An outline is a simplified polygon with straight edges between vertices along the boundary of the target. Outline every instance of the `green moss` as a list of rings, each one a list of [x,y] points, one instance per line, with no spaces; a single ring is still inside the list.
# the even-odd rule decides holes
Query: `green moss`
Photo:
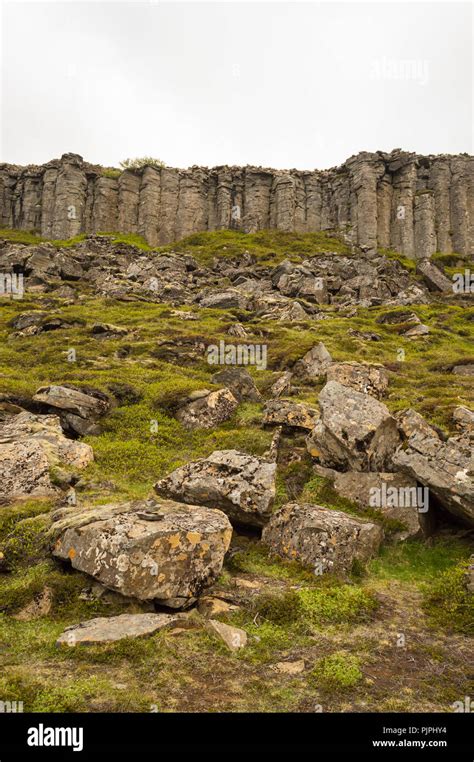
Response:
[[[304,618],[313,626],[319,627],[323,624],[351,623],[365,621],[371,618],[379,606],[377,600],[371,592],[361,587],[350,585],[342,585],[340,586],[330,586],[318,588],[308,588],[299,590],[297,594],[301,603]]]
[[[27,567],[37,562],[46,556],[48,551],[48,544],[46,533],[50,525],[50,520],[47,514],[42,513],[36,516],[23,519],[17,522],[2,544],[2,551],[8,568],[12,570]]]
[[[346,690],[351,688],[358,684],[362,678],[362,673],[360,669],[360,662],[356,656],[346,651],[339,651],[327,656],[319,659],[311,672],[311,677],[316,686],[328,690]]]
[[[466,575],[469,563],[465,561],[458,564],[432,579],[431,583],[424,585],[424,597],[423,606],[430,619],[436,626],[453,630],[474,636],[474,594],[468,591]]]
[[[227,562],[227,569],[236,572],[243,572],[257,574],[266,577],[297,582],[314,583],[314,574],[295,562],[281,560],[273,557],[265,547],[259,544],[251,544],[248,548],[233,554]]]
[[[418,585],[424,582],[430,583],[462,560],[466,560],[471,551],[467,542],[454,538],[438,538],[426,543],[421,540],[407,540],[396,545],[383,547],[379,557],[369,562],[368,567],[370,574],[378,580],[388,580],[393,579]]]

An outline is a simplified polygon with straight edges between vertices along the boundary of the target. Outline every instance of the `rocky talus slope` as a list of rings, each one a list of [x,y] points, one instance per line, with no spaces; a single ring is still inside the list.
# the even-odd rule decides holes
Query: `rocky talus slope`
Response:
[[[465,154],[455,155],[422,156],[397,149],[391,152],[361,153],[350,158],[339,167],[322,171],[276,170],[259,167],[192,167],[186,170],[148,166],[139,170],[111,171],[89,164],[76,154],[67,154],[42,166],[0,165],[0,226],[40,231],[45,238],[67,239],[83,232],[116,231],[143,236],[152,246],[173,241],[196,232],[229,228],[250,232],[271,228],[302,233],[336,229],[346,232],[350,241],[364,251],[373,252],[378,248],[392,248],[410,257],[430,257],[435,251],[474,255],[474,158]]]
[[[25,710],[188,711],[449,711],[469,693],[468,675],[474,631],[474,484],[473,295],[453,290],[453,278],[469,266],[460,254],[411,262],[393,251],[377,252],[377,234],[358,249],[333,234],[209,232],[154,250],[118,235],[90,235],[74,241],[49,242],[5,231],[0,242],[0,271],[16,276],[14,289],[0,297],[0,697],[25,702]],[[73,157],[66,171],[87,171]]]

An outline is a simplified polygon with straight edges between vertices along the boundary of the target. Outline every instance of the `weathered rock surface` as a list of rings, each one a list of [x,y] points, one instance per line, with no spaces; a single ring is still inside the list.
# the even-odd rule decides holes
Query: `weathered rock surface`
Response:
[[[247,401],[252,401],[257,402],[261,400],[261,395],[256,386],[251,375],[243,368],[231,368],[220,371],[213,375],[211,379],[213,383],[222,385],[230,390],[233,395],[238,402]]]
[[[111,617],[100,617],[89,620],[67,627],[57,640],[55,645],[73,647],[80,645],[95,645],[103,643],[114,642],[127,638],[136,638],[150,636],[159,631],[189,625],[189,617],[185,613],[173,615],[159,613],[140,613],[136,614],[123,614]]]
[[[321,391],[318,400],[322,416],[307,439],[308,452],[323,465],[344,470],[367,471],[384,471],[390,465],[392,456],[400,442],[396,422],[385,405],[371,396],[354,390],[335,381],[329,381]]]
[[[207,624],[208,630],[219,637],[225,644],[230,651],[234,652],[246,646],[247,642],[247,633],[243,630],[234,626],[229,625],[214,619],[210,619]]]
[[[453,292],[453,281],[446,276],[444,274],[435,264],[428,259],[422,259],[417,264],[417,270],[423,277],[430,291],[446,292],[447,293]]]
[[[254,456],[234,450],[214,451],[208,458],[189,463],[177,469],[156,484],[155,489],[158,495],[187,503],[209,506],[224,511],[235,523],[261,526],[270,518],[275,494],[275,484],[276,464]]]
[[[317,380],[322,377],[325,377],[328,368],[332,362],[332,358],[330,354],[323,343],[320,342],[310,350],[295,364],[294,369],[295,375],[305,380]]]
[[[332,475],[334,489],[343,497],[357,504],[363,508],[371,508],[379,511],[387,518],[405,525],[394,533],[394,539],[404,540],[408,538],[426,535],[430,533],[431,523],[428,516],[429,506],[424,504],[425,493],[418,486],[416,480],[406,475],[393,473],[355,472],[338,473],[334,471]]]
[[[353,518],[342,512],[307,503],[288,503],[275,513],[263,531],[262,540],[274,553],[285,559],[296,560],[305,566],[315,569],[315,573],[336,572],[349,572],[355,559],[363,563],[376,555],[384,533],[380,526]]]
[[[69,153],[42,166],[19,167],[0,163],[0,223],[2,227],[19,227],[26,230],[39,229],[43,237],[66,239],[82,232],[112,230],[143,235],[151,246],[169,242],[198,231],[236,227],[248,233],[269,228],[306,232],[351,227],[352,241],[370,255],[379,247],[396,249],[410,257],[427,258],[435,251],[470,253],[473,245],[472,205],[470,201],[473,157],[465,155],[421,156],[397,149],[391,152],[363,152],[351,157],[339,167],[321,171],[276,170],[258,167],[226,167],[181,169],[148,167],[138,170],[125,170],[117,178],[104,177],[102,168],[89,164],[76,154]],[[314,280],[302,269],[299,280],[291,273],[283,273],[290,288],[315,289]],[[66,271],[70,279],[79,277],[75,268]],[[400,207],[405,211],[402,220],[397,212]]]
[[[378,399],[386,395],[389,383],[389,376],[387,370],[381,365],[353,362],[335,362],[328,366],[326,378],[328,382],[334,381],[363,393],[369,394]]]
[[[314,428],[319,418],[319,411],[303,403],[297,403],[290,400],[278,399],[266,402],[264,406],[263,425],[272,425],[283,426],[289,429],[302,429],[310,431]]]
[[[207,392],[196,398],[188,400],[178,411],[176,415],[177,419],[188,429],[195,429],[202,428],[206,429],[214,427],[225,421],[231,417],[238,405],[238,402],[228,387],[212,392]]]
[[[220,511],[196,505],[187,505],[164,500],[160,501],[151,500],[134,503],[112,504],[95,508],[69,508],[57,513],[51,530],[54,541],[53,554],[60,559],[69,560],[73,567],[90,575],[107,587],[124,595],[142,600],[155,599],[173,608],[179,608],[191,602],[205,589],[214,583],[221,570],[225,553],[229,547],[232,531],[228,518]]]
[[[444,441],[436,430],[417,412],[410,409],[399,416],[399,427],[404,440],[403,447],[399,448],[393,457],[393,463],[396,469],[414,478],[429,489],[432,494],[436,497],[444,508],[468,524],[474,525],[474,455],[469,439],[451,437]]]
[[[53,466],[64,465],[71,466],[76,469],[84,469],[93,459],[93,452],[90,445],[68,439],[64,436],[59,417],[52,415],[37,415],[25,411],[10,417],[0,425],[0,496],[4,499],[13,500],[27,496],[55,495],[56,490],[51,481],[50,471]]]

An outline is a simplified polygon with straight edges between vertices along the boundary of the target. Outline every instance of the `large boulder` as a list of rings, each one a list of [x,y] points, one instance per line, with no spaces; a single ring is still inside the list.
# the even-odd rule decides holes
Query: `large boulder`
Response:
[[[329,381],[319,394],[321,417],[307,440],[308,451],[323,465],[343,470],[368,471],[381,471],[388,470],[392,456],[400,442],[396,422],[385,405],[371,396],[354,390],[335,381]]]
[[[387,518],[402,525],[394,533],[394,539],[404,540],[410,537],[423,536],[429,534],[431,527],[429,512],[429,502],[427,492],[424,488],[418,486],[416,480],[404,474],[367,472],[346,472],[340,473],[333,471],[333,486],[338,494],[365,509],[377,510]]]
[[[212,428],[227,420],[231,417],[238,405],[238,402],[228,387],[219,390],[211,392],[207,390],[195,393],[181,406],[176,415],[177,419],[182,423],[184,427],[191,430],[201,428],[205,429]]]
[[[355,561],[366,562],[376,554],[383,537],[383,530],[378,525],[356,519],[342,512],[307,503],[288,503],[275,513],[263,531],[262,540],[273,553],[285,559],[299,561],[302,565],[314,568],[316,573],[335,572],[349,573]]]
[[[236,523],[261,527],[269,518],[271,514],[275,495],[275,484],[276,464],[255,456],[233,450],[214,451],[208,458],[189,463],[177,469],[155,484],[155,490],[158,495],[185,502],[212,507],[222,510]]]
[[[224,557],[231,541],[232,529],[228,519],[222,512],[201,506],[180,504],[173,501],[148,500],[135,503],[111,504],[94,508],[69,508],[57,513],[51,530],[54,541],[53,554],[60,559],[69,560],[74,568],[89,574],[108,588],[124,595],[142,600],[154,600],[173,608],[179,608],[194,601],[202,591],[215,582],[222,568]]]
[[[38,415],[23,411],[6,419],[0,426],[0,498],[13,500],[29,496],[54,495],[56,491],[50,476],[51,468],[57,466],[67,466],[82,470],[94,459],[91,445],[68,439],[64,435],[59,418],[54,415]]]
[[[403,437],[403,444],[393,456],[393,464],[400,471],[412,477],[429,489],[443,507],[457,517],[470,525],[474,525],[474,454],[469,437],[450,437],[445,442],[436,429],[429,424],[419,413],[411,409],[399,415],[399,427]]]
[[[387,370],[381,365],[353,362],[342,362],[340,363],[333,363],[328,367],[326,377],[327,381],[334,381],[363,393],[369,394],[377,398],[384,397],[388,389],[389,377]]]
[[[278,399],[266,401],[264,408],[263,425],[272,425],[283,426],[288,429],[301,429],[311,431],[316,424],[319,417],[319,411],[303,403],[297,403],[290,400]]]

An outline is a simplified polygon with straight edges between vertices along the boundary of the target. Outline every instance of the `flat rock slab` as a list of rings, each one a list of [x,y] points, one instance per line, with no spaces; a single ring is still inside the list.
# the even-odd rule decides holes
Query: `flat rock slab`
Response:
[[[181,504],[168,500],[150,500],[119,504],[111,504],[94,508],[69,508],[54,514],[51,533],[55,540],[53,554],[59,558],[70,561],[73,567],[90,575],[110,589],[139,600],[157,600],[173,608],[180,608],[195,599],[206,588],[215,582],[222,568],[224,557],[231,541],[232,529],[226,514],[203,506]]]
[[[103,643],[114,642],[127,638],[136,638],[150,636],[158,631],[176,626],[183,627],[189,622],[185,614],[175,615],[152,613],[143,613],[141,614],[124,614],[110,618],[104,617],[95,618],[69,627],[60,635],[56,642],[58,646],[94,645]]]

